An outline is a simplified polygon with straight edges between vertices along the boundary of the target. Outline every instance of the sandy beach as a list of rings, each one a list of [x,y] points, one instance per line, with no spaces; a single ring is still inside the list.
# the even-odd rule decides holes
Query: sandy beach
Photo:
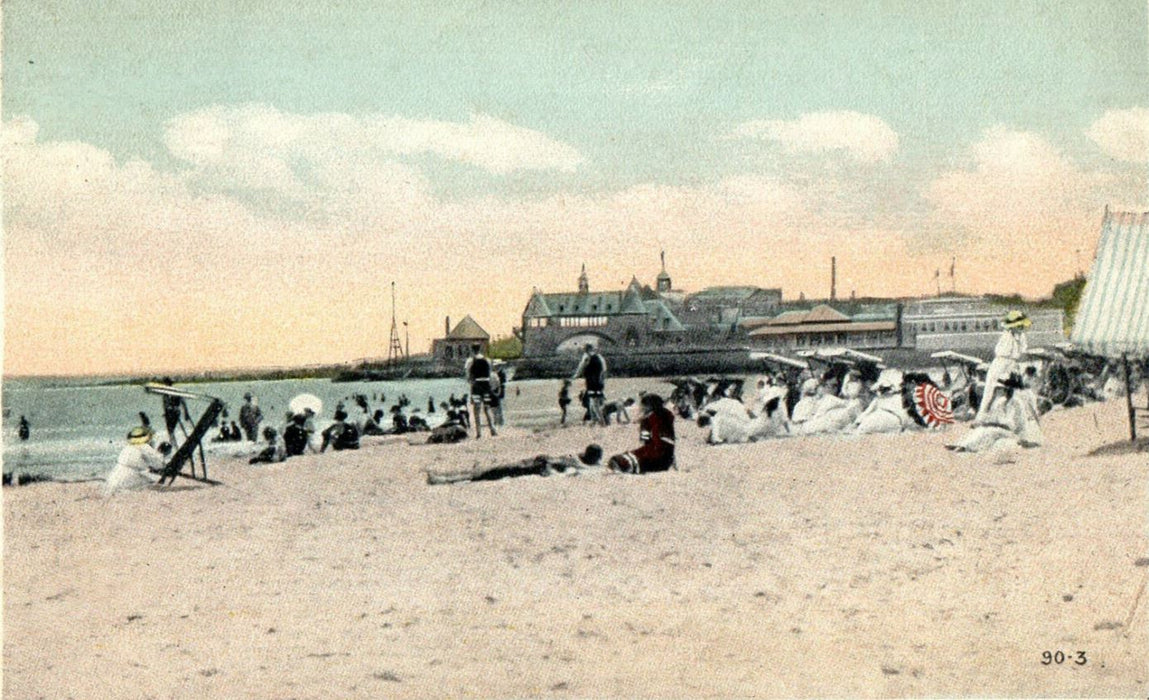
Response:
[[[412,445],[401,439],[374,438],[358,452],[304,456],[273,467],[252,467],[238,459],[216,461],[210,470],[225,486],[208,487],[181,480],[175,489],[101,497],[101,484],[37,484],[4,490],[4,691],[9,698],[672,697],[1104,696],[1145,697],[1148,687],[1147,453],[1129,450],[1123,401],[1048,414],[1042,422],[1048,444],[1040,449],[992,455],[958,455],[942,447],[964,430],[855,438],[807,438],[708,448],[700,428],[679,420],[679,471],[636,477],[590,471],[573,475],[429,486],[425,474],[507,462],[540,454],[571,454],[596,441],[610,454],[635,446],[637,427],[508,429],[498,437],[449,446]],[[1069,654],[1063,664],[1042,665],[1044,651]]]

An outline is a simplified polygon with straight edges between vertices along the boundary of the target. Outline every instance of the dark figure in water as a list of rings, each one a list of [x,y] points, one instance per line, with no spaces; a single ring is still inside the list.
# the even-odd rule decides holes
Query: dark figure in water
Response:
[[[165,424],[169,437],[174,442],[176,439],[176,427],[180,425],[181,419],[186,418],[189,422],[194,423],[184,399],[180,397],[165,395],[162,398]],[[169,377],[164,377],[163,384],[167,386],[173,386],[173,380]]]
[[[19,421],[18,434],[20,441],[27,441],[30,436],[30,425],[25,416],[21,415]]]
[[[435,402],[433,398],[429,396],[428,401],[427,413],[435,413]]]

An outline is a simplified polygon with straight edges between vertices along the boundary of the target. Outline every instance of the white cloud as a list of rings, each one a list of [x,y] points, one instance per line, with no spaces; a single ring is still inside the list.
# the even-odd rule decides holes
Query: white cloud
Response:
[[[1087,136],[1095,142],[1106,155],[1118,160],[1139,163],[1149,163],[1149,108],[1132,108],[1124,110],[1109,110],[1092,124],[1086,132]]]
[[[794,120],[759,120],[742,123],[733,130],[731,136],[735,138],[754,138],[778,142],[791,152],[806,153],[843,152],[862,162],[889,162],[898,149],[899,139],[895,131],[884,121],[876,116],[850,111],[830,111],[805,114]]]
[[[969,166],[943,173],[925,187],[922,194],[931,207],[929,219],[921,229],[953,237],[959,257],[966,262],[965,268],[981,275],[977,288],[989,290],[1018,290],[1031,294],[1048,293],[1048,278],[1063,279],[1076,272],[1076,251],[1087,250],[1095,238],[1099,210],[1113,193],[1114,181],[1110,176],[1082,170],[1039,135],[998,126],[984,132],[981,139],[968,149]]]
[[[360,117],[331,113],[308,115],[287,114],[265,105],[247,105],[238,107],[217,106],[178,116],[169,122],[164,141],[175,156],[200,167],[218,167],[227,163],[256,178],[254,184],[283,177],[282,168],[269,166],[268,160],[278,160],[290,167],[295,160],[323,161],[353,153],[370,160],[388,160],[403,156],[434,155],[444,159],[466,163],[495,174],[503,175],[522,170],[544,170],[573,171],[584,161],[581,155],[571,146],[539,132],[486,115],[476,115],[466,122],[451,122],[371,115]]]

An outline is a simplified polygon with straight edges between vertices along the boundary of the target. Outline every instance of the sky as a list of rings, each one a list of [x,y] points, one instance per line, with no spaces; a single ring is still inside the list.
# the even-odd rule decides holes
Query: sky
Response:
[[[1149,19],[1145,0],[1103,2],[623,2],[341,2],[4,0],[2,90],[5,376],[131,373],[324,364],[387,356],[393,281],[399,323],[407,322],[412,353],[426,351],[445,325],[470,313],[493,337],[511,334],[533,290],[572,291],[584,262],[593,290],[622,289],[632,276],[653,284],[663,249],[675,287],[688,291],[722,283],[781,287],[785,298],[829,296],[830,256],[837,258],[839,294],[902,296],[936,293],[935,271],[961,292],[1042,295],[1091,264],[1104,207],[1149,209]]]

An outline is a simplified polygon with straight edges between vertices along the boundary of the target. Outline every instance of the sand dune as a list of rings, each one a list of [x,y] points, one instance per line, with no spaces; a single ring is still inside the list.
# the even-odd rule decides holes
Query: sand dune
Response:
[[[648,697],[938,696],[1146,696],[1148,676],[1147,453],[1116,447],[1088,454],[1125,436],[1123,405],[1107,404],[1051,414],[1045,418],[1046,448],[993,455],[957,455],[942,448],[953,434],[810,438],[707,448],[700,429],[680,422],[680,471],[634,478],[600,472],[428,487],[424,473],[511,461],[541,453],[572,455],[594,440],[610,454],[635,445],[636,426],[518,431],[453,446],[419,446],[377,439],[358,452],[307,456],[272,467],[251,467],[237,459],[212,464],[212,475],[227,484],[100,497],[98,484],[37,484],[4,491],[4,696],[13,698]],[[1042,664],[1042,651],[1086,652],[1087,663]]]

